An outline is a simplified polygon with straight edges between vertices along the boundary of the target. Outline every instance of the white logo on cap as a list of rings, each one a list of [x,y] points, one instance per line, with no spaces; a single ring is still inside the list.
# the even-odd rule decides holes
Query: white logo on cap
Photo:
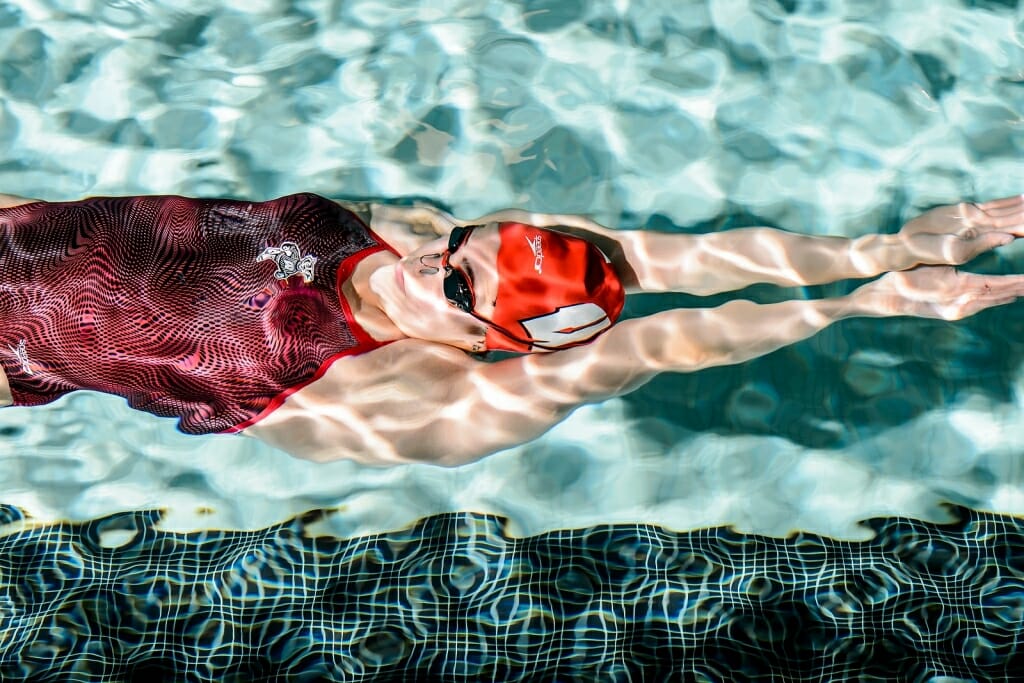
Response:
[[[595,336],[612,325],[605,311],[595,303],[586,302],[563,307],[542,316],[520,321],[529,334],[530,339],[540,342],[547,346],[560,347],[585,341]]]
[[[526,237],[527,242],[534,256],[534,269],[538,274],[542,274],[542,269],[544,257],[543,253],[541,236],[539,234],[532,239]]]

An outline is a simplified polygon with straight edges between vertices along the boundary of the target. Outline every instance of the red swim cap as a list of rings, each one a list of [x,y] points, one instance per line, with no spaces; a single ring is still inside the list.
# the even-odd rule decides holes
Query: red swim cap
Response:
[[[498,289],[492,327],[487,327],[486,344],[487,349],[526,352],[567,348],[589,342],[615,323],[623,307],[625,295],[621,282],[606,256],[593,244],[583,239],[519,223],[504,223],[499,226],[501,242],[497,260]]]

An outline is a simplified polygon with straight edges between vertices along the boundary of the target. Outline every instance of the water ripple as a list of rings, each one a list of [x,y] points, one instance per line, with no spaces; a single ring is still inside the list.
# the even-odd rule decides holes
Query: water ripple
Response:
[[[479,680],[769,680],[878,679],[924,682],[938,676],[1001,681],[1024,662],[1015,637],[1024,602],[1015,547],[1024,547],[1024,524],[1013,518],[956,509],[956,524],[938,525],[900,519],[870,520],[875,537],[866,542],[845,542],[804,534],[786,540],[739,534],[724,528],[677,534],[650,525],[613,525],[516,538],[508,535],[502,518],[464,513],[433,516],[396,532],[346,539],[305,533],[316,522],[341,512],[320,509],[266,529],[182,534],[159,531],[160,512],[125,513],[81,524],[31,525],[17,508],[3,507],[8,533],[0,539],[0,674],[5,681],[153,680],[183,681],[372,680],[474,681]],[[104,545],[103,536],[117,529],[135,534],[117,546]]]

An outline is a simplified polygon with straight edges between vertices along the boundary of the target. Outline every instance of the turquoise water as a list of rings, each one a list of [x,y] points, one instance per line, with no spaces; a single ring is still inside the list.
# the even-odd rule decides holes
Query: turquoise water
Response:
[[[97,194],[169,193],[261,199],[302,190],[333,196],[424,197],[467,217],[508,206],[555,212],[584,212],[613,227],[698,230],[764,223],[803,233],[857,235],[888,229],[932,204],[1020,193],[1024,62],[1020,10],[1014,3],[906,2],[488,2],[161,3],[156,2],[10,2],[0,9],[0,189],[53,200]],[[415,467],[379,473],[348,464],[312,466],[246,440],[180,437],[168,422],[128,410],[120,399],[83,393],[33,412],[0,411],[10,435],[0,443],[0,497],[44,519],[85,519],[131,507],[168,507],[182,529],[213,525],[257,527],[322,504],[350,506],[344,534],[397,528],[426,514],[469,509],[509,516],[520,533],[610,521],[644,521],[681,529],[721,524],[776,535],[796,528],[859,538],[856,519],[897,513],[941,520],[944,499],[1004,512],[1024,511],[1017,308],[1008,308],[959,324],[904,320],[850,321],[762,361],[690,376],[666,376],[633,396],[584,409],[540,441],[454,472]],[[631,301],[627,314],[721,301],[664,296]],[[743,294],[765,301],[846,291],[839,285],[808,292],[755,288]],[[1019,248],[976,264],[977,268],[1019,270]]]
[[[859,235],[892,230],[927,207],[967,199],[986,199],[1024,192],[1024,9],[1015,2],[722,0],[714,2],[373,2],[20,0],[0,7],[0,192],[57,200],[104,194],[167,193],[261,199],[304,190],[335,197],[426,198],[465,218],[512,205],[537,211],[585,213],[612,227],[694,231],[763,224],[809,234]],[[666,376],[628,397],[581,409],[542,439],[454,471],[418,466],[373,471],[350,463],[314,465],[238,437],[184,437],[167,421],[128,410],[121,399],[93,394],[74,395],[45,408],[0,410],[0,499],[41,521],[90,519],[127,510],[165,508],[162,529],[262,528],[314,508],[337,507],[319,532],[344,537],[400,529],[427,515],[465,510],[505,516],[511,537],[595,524],[641,522],[683,531],[723,525],[778,537],[798,529],[853,540],[873,535],[859,520],[891,516],[947,521],[946,502],[1012,515],[1024,513],[1024,406],[1020,307],[1016,304],[956,324],[904,319],[847,321],[809,340],[752,363],[685,376]],[[1024,254],[1017,245],[971,264],[977,270],[1024,273]],[[630,301],[627,314],[720,302],[676,295]],[[842,284],[805,291],[754,287],[742,294],[761,301],[845,292]]]
[[[126,1],[8,3],[0,11],[1,190],[46,199],[70,199],[92,194],[170,193],[262,199],[300,190],[349,197],[427,198],[466,218],[510,205],[549,212],[583,212],[612,227],[699,230],[764,223],[803,233],[856,235],[888,230],[932,204],[1020,193],[1024,62],[1020,10],[1015,4],[942,2],[716,2],[708,3],[456,2],[162,3]],[[413,467],[385,473],[348,465],[312,466],[246,440],[181,438],[168,422],[128,410],[120,399],[82,393],[41,410],[0,412],[10,435],[0,445],[0,496],[44,519],[84,519],[130,507],[167,506],[183,528],[210,525],[257,527],[321,504],[347,504],[353,512],[343,533],[397,528],[425,514],[466,509],[508,515],[521,533],[607,521],[649,521],[680,529],[721,524],[778,535],[799,528],[857,538],[856,520],[872,515],[907,514],[940,520],[943,499],[1009,513],[1024,510],[1024,473],[1015,456],[1021,449],[1017,312],[1012,307],[960,324],[902,320],[850,321],[760,362],[693,375],[666,377],[630,397],[582,410],[538,442],[455,472]],[[633,300],[626,314],[719,302],[668,296]],[[764,301],[845,291],[839,285],[809,292],[755,288],[743,294]],[[1018,249],[974,265],[1014,270]]]

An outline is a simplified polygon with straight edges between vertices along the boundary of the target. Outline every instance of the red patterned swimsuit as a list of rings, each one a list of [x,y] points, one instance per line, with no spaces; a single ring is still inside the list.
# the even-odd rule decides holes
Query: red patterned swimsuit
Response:
[[[339,287],[363,257],[389,248],[352,213],[322,197],[303,193],[261,203],[162,196],[130,198],[94,198],[69,203],[33,203],[0,211],[0,362],[8,378],[15,405],[43,405],[73,390],[86,389],[122,395],[133,408],[179,419],[178,430],[191,434],[240,431],[276,409],[289,394],[320,377],[335,359],[380,347],[356,323]]]

